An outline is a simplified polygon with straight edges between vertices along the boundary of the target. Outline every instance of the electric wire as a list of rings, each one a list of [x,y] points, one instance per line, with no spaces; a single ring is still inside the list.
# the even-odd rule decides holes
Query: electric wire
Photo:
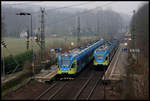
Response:
[[[88,10],[84,12],[78,13],[78,15],[76,14],[73,15],[65,18],[63,19],[60,20],[62,21],[58,21],[56,22],[51,24],[55,24],[65,21],[67,19],[68,20],[69,19],[77,16],[80,15],[91,12],[92,11],[103,6],[106,6],[111,4],[113,3],[108,3],[97,7],[93,9]],[[83,4],[73,5],[62,7],[51,9],[49,10],[56,10],[60,9],[69,8],[75,6],[79,6],[87,4],[90,4],[88,3],[83,3],[85,4],[81,3]],[[18,64],[18,63],[13,56],[7,47],[6,46],[7,51],[8,51],[15,61],[15,62],[17,65],[15,69],[12,71],[15,72],[16,71]]]
[[[84,5],[91,4],[89,3],[79,3],[81,4],[76,4],[67,6],[61,7],[50,9],[48,10],[51,11],[62,9],[70,8],[71,7]],[[15,4],[6,4],[9,5],[13,5],[11,6],[15,5],[15,6],[19,4],[19,3]],[[39,11],[33,11],[35,12],[31,12],[34,13],[39,13]],[[23,4],[22,2],[21,4]],[[25,4],[27,4],[26,2]]]
[[[68,17],[64,18],[59,21],[52,22],[50,26],[49,27],[53,25],[58,23],[63,22],[69,19],[83,14],[88,13],[94,10],[102,7],[105,6],[112,4],[114,2],[110,2],[112,3],[109,3],[96,7],[92,9],[88,10],[87,11],[76,14],[74,14]]]

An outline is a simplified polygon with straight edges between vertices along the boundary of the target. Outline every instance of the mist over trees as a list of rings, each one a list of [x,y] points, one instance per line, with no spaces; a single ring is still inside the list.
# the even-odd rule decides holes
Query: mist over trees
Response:
[[[138,97],[143,99],[144,98],[148,99],[149,95],[148,96],[149,92],[148,90],[149,88],[149,3],[146,3],[142,5],[141,6],[137,11],[136,10],[132,18],[130,26],[131,30],[130,28],[132,38],[131,43],[134,45],[129,45],[131,46],[128,48],[137,49],[141,50],[139,52],[135,54],[137,58],[135,59],[137,60],[136,64],[136,68],[137,70],[139,69],[141,73],[137,75],[142,75],[141,77],[143,78],[139,78],[138,77],[139,81],[137,80],[135,80],[139,82],[135,82],[139,85],[141,85],[136,89],[139,89],[139,91],[142,91],[137,95]],[[134,86],[136,86],[135,83]],[[135,46],[134,44],[135,42]]]
[[[80,25],[81,29],[80,34],[82,36],[90,36],[94,35],[106,37],[111,38],[115,36],[115,37],[119,37],[121,32],[121,28],[125,28],[128,23],[122,16],[122,15],[110,9],[109,10],[97,9],[99,10],[94,10],[91,12],[85,13],[80,15],[80,13],[81,13],[87,10],[83,10],[81,11],[78,9],[75,10],[77,11],[71,10],[74,8],[69,8],[71,12],[63,10],[50,10],[46,9],[45,22],[45,31],[46,35],[45,36],[47,37],[53,34],[55,34],[59,36],[76,36],[77,30],[77,16],[79,16],[80,16]],[[31,28],[30,25],[30,16],[20,16],[16,15],[16,13],[21,12],[31,12],[33,17],[33,30],[38,29],[40,26],[40,17],[41,15],[40,8],[39,6],[39,11],[34,12],[28,8],[23,9],[19,8],[6,7],[2,6],[2,13],[5,15],[3,20],[2,21],[5,25],[6,26],[2,27],[2,31],[5,27],[6,33],[5,31],[5,36],[14,37],[19,37],[21,32],[24,31],[25,31]],[[76,16],[72,16],[75,15],[77,15]]]
[[[136,47],[140,48],[141,52],[146,56],[144,57],[148,57],[148,53],[149,41],[149,5],[150,4],[146,3],[140,7],[133,16],[131,22],[130,27],[131,25],[131,32],[135,34],[135,47]]]

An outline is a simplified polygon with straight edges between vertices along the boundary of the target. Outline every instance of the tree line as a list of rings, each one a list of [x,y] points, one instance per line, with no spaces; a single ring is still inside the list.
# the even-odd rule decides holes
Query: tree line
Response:
[[[45,21],[45,27],[46,37],[51,36],[49,35],[55,34],[61,36],[68,35],[66,36],[72,35],[70,36],[74,35],[75,36],[77,32],[77,16],[80,16],[80,24],[81,28],[80,35],[83,36],[87,35],[91,36],[95,35],[99,36],[108,37],[119,36],[120,32],[119,34],[121,28],[125,28],[128,24],[129,22],[123,19],[125,18],[121,17],[125,15],[123,15],[118,13],[110,9],[105,10],[101,9],[96,9],[98,10],[94,10],[91,12],[80,15],[78,14],[82,13],[80,11],[74,12],[67,12],[64,10],[58,10],[54,11],[46,10]],[[40,14],[40,9],[39,7],[39,12],[33,12],[32,10],[20,8],[4,7],[2,5],[2,10],[3,20],[2,18],[3,25],[2,23],[3,36],[10,37],[19,37],[21,32],[25,30],[30,30],[30,16],[20,16],[16,15],[16,13],[25,11],[26,12],[32,12],[33,20],[33,29],[36,29],[40,27],[40,18],[41,12]],[[76,16],[72,17],[68,18],[66,18],[75,14]]]
[[[139,11],[136,11],[132,18],[130,25],[131,26],[130,28],[132,29],[130,29],[132,33],[131,33],[133,37],[131,38],[134,38],[135,42],[135,46],[136,48],[140,48],[141,51],[144,55],[146,58],[148,55],[149,39],[149,4],[147,3],[143,4],[138,10]],[[134,33],[134,37],[133,35]]]

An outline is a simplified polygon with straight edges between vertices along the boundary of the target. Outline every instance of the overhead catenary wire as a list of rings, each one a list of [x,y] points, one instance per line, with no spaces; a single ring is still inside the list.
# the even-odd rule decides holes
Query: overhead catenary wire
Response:
[[[74,5],[73,5],[62,7],[51,9],[50,10],[54,11],[55,10],[68,8],[76,6],[79,6],[88,4],[90,3],[82,3]],[[69,18],[75,17],[76,15],[77,14],[70,16],[63,19],[62,18],[61,21],[58,21],[54,23],[52,21],[52,24],[57,24],[57,23],[62,21],[62,20],[64,21]],[[93,11],[95,9],[99,8],[99,7],[95,7],[97,8],[91,9],[90,10],[83,12],[82,11],[79,15],[90,12],[92,10]],[[108,3],[106,4],[105,4],[101,6],[100,7],[108,5],[112,3]],[[16,4],[8,4],[11,5],[18,5]],[[36,13],[35,11],[34,13]],[[22,4],[23,4],[23,3],[22,2]],[[26,3],[25,2],[25,4],[26,4]],[[33,12],[32,11],[32,13],[33,13]]]
[[[81,4],[76,4],[67,6],[61,7],[50,9],[49,10],[49,11],[53,11],[61,9],[64,9],[76,6],[80,6],[90,4],[88,3],[79,3]],[[22,3],[19,3],[15,4],[6,4],[9,5],[13,5],[11,6],[15,5],[15,6],[19,4],[24,4]],[[39,13],[39,11],[33,11],[35,12],[31,12],[34,13]],[[26,4],[28,3],[23,3]]]
[[[73,5],[62,7],[51,9],[49,9],[53,11],[56,10],[61,9],[68,8],[76,6],[82,6],[80,5],[90,4],[88,3],[83,3],[79,4]],[[95,9],[99,8],[99,7],[95,7],[97,8],[92,9],[89,10],[81,13],[79,15],[90,12],[92,10],[93,11]],[[76,14],[71,16],[70,16],[60,20],[62,21],[63,19],[63,21],[71,17],[71,18],[76,16]],[[111,2],[112,3],[108,3],[101,6],[100,7],[104,6],[111,4],[113,3]],[[53,24],[55,24],[61,21],[57,21],[56,23],[51,23]],[[11,5],[18,5],[16,4],[8,4]],[[35,11],[34,13],[36,13]],[[23,4],[23,3],[22,2],[22,4]],[[26,3],[25,2],[25,4],[26,4]],[[33,12],[32,11],[32,13],[33,13]]]
[[[66,8],[70,8],[71,7],[84,5],[88,4],[90,3],[79,3],[81,4],[76,4],[68,6],[60,7],[52,9],[47,10],[50,11],[52,11],[61,9],[61,10]],[[45,13],[47,16],[46,12]],[[34,13],[36,13],[35,11]],[[16,5],[16,4],[15,3],[15,5]]]
[[[97,7],[93,9],[91,9],[84,12],[79,13],[78,15],[82,15],[82,14],[88,13],[100,7]],[[72,18],[78,16],[76,14],[63,19],[63,20],[61,19],[61,21],[58,21],[54,23],[63,22],[64,21],[64,19],[67,19],[68,20],[68,18]],[[60,7],[60,8],[55,8],[55,9],[53,9],[53,10],[57,10],[57,9],[69,8],[70,7],[82,5],[81,4],[78,4],[78,5],[71,5],[71,6],[67,6],[67,7]],[[105,5],[99,6],[102,7],[102,6],[105,6],[111,4],[112,3],[104,4]],[[17,61],[14,58],[15,62],[18,64]],[[15,68],[15,71],[17,68]],[[8,49],[7,49],[9,51]],[[11,54],[10,52],[9,52]],[[84,3],[85,4],[85,3]],[[86,4],[87,4],[87,3]],[[83,4],[82,4],[83,5]],[[52,10],[52,9],[51,9]],[[17,65],[18,66],[18,65]]]
[[[112,4],[114,2],[110,2],[112,3],[109,3],[96,7],[92,9],[88,10],[87,11],[76,14],[74,14],[68,17],[64,18],[59,21],[52,22],[50,26],[49,27],[54,24],[55,24],[66,21],[67,20],[71,18],[75,17],[79,15],[85,14],[90,12],[103,6],[106,6]]]
[[[71,6],[60,7],[52,9],[49,10],[55,10],[68,8],[76,6],[79,6],[88,4],[90,3],[79,3],[81,4],[69,5]]]

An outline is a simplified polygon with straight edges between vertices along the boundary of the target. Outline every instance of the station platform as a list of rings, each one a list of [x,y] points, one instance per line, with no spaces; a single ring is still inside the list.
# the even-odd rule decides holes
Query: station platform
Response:
[[[113,58],[104,75],[102,79],[105,80],[122,80],[125,75],[126,77],[126,71],[125,70],[127,69],[125,69],[128,63],[127,60],[128,53],[123,51],[123,48],[125,48],[125,45],[121,43],[119,46],[117,51],[116,52],[116,53]]]
[[[55,76],[57,72],[57,65],[52,65],[50,70],[40,70],[42,71],[38,74],[34,76],[34,79],[40,82],[44,82],[49,80]]]

